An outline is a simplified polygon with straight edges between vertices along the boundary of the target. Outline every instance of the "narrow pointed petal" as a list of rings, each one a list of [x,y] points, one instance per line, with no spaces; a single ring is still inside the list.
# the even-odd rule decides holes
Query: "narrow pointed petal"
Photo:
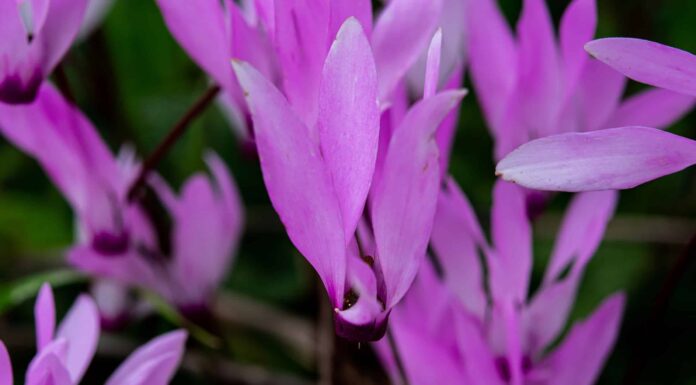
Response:
[[[608,38],[592,41],[584,47],[591,55],[632,79],[647,84],[685,94],[696,96],[696,56],[688,52],[650,41],[631,38]]]
[[[232,57],[232,43],[229,37],[229,32],[225,20],[225,11],[220,1],[198,0],[156,0],[168,29],[177,41],[193,60],[211,76],[219,84],[229,90],[233,85],[233,74],[229,66],[229,62]]]
[[[434,138],[435,130],[448,113],[456,106],[464,95],[463,91],[448,91],[421,101],[412,108],[394,133],[385,158],[383,171],[373,190],[372,213],[372,220],[377,248],[377,262],[381,266],[387,290],[387,308],[396,304],[404,295],[413,281],[425,252],[432,228],[439,188],[438,150]]]
[[[424,91],[423,98],[427,98],[432,96],[437,92],[440,76],[440,70],[442,51],[442,29],[438,29],[432,39],[428,50],[427,57],[425,76]]]
[[[0,340],[0,385],[13,385],[13,377],[12,366],[9,354],[3,342]]]
[[[187,335],[185,331],[174,331],[157,337],[138,349],[127,358],[119,367],[107,381],[105,385],[167,385],[173,376],[182,358],[184,352]]]
[[[478,1],[468,1],[467,14],[468,32],[469,58],[472,81],[489,125],[495,131],[501,130],[491,122],[497,121],[504,101],[508,99],[513,90],[518,71],[517,64],[517,47],[509,25],[500,10],[495,0],[480,0]]]
[[[567,90],[573,90],[581,74],[585,63],[589,60],[589,56],[584,50],[584,45],[594,37],[597,24],[597,7],[596,0],[575,0],[570,3],[563,15],[560,26],[560,43],[561,51],[564,67]]]
[[[448,173],[451,155],[455,139],[457,128],[459,124],[459,119],[460,109],[453,109],[448,115],[441,124],[436,133],[436,139],[440,154],[440,169],[442,179],[445,179]],[[461,86],[463,77],[463,68],[455,70],[452,75],[452,78],[444,85],[443,90],[453,90],[458,88]]]
[[[502,385],[506,384],[500,376],[497,368],[495,364],[495,357],[488,344],[480,324],[463,312],[458,312],[455,324],[457,335],[457,341],[468,381],[467,383],[474,385]]]
[[[335,36],[340,28],[347,19],[351,17],[355,17],[362,27],[365,32],[365,35],[369,37],[372,31],[372,5],[370,0],[333,0],[330,4],[330,27],[329,36]]]
[[[56,354],[50,353],[37,356],[32,361],[28,370],[25,382],[25,385],[72,385],[76,383],[72,380],[68,371],[60,359]]]
[[[622,98],[627,80],[624,76],[598,61],[594,60],[587,62],[585,66],[576,91],[577,99],[579,106],[579,115],[574,119],[577,122],[576,131],[591,131],[612,127],[607,125],[608,121],[619,106]],[[561,126],[562,131],[554,131],[557,132],[571,132],[566,128]]]
[[[358,21],[354,18],[349,18],[340,30],[325,62],[319,94],[319,108],[318,129],[323,159],[331,175],[334,189],[340,205],[346,242],[352,238],[363,210],[374,172],[379,136],[380,112],[377,97],[377,76],[374,60],[369,43]]]
[[[68,50],[75,39],[82,23],[87,5],[87,0],[51,0],[49,6],[48,13],[41,29],[41,33],[37,35],[31,46],[41,50],[41,60],[43,73],[47,76],[60,61]]]
[[[269,196],[285,227],[292,242],[316,269],[323,281],[334,305],[342,304],[346,265],[346,248],[339,204],[331,184],[331,177],[323,166],[319,148],[310,137],[308,129],[293,112],[279,91],[258,72],[245,63],[235,62],[234,68],[241,85],[245,91],[253,119],[257,146],[264,178]]]
[[[694,106],[696,102],[696,98],[692,96],[682,94],[663,89],[649,89],[629,98],[620,105],[618,109],[614,111],[613,115],[606,127],[620,127],[638,125],[663,129],[667,128],[673,124],[689,112]]]
[[[380,83],[379,88],[379,98],[382,103],[390,101],[392,93],[411,67],[426,49],[437,27],[443,4],[443,0],[393,0],[387,5],[378,19],[372,37],[372,46],[374,50]]]
[[[53,294],[50,285],[45,283],[41,288],[34,308],[34,315],[36,327],[37,351],[40,351],[53,340],[56,323],[56,319]]]
[[[615,342],[620,324],[625,303],[625,298],[623,294],[616,294],[603,302],[590,318],[575,325],[562,343],[548,358],[542,365],[546,366],[551,374],[548,383],[553,384],[576,385],[591,385],[595,382]]]
[[[520,187],[499,180],[495,186],[493,194],[493,205],[491,214],[492,240],[496,255],[489,255],[490,283],[494,298],[511,298],[519,303],[526,301],[532,264],[532,232],[527,213],[526,192]]]
[[[504,179],[533,189],[572,192],[613,189],[627,189],[666,175],[677,172],[696,163],[696,141],[685,138],[659,130],[643,127],[624,127],[585,133],[575,133],[559,135],[536,140],[520,147],[498,163],[496,173]]]
[[[70,377],[74,383],[78,383],[84,374],[95,353],[100,333],[99,315],[95,302],[88,296],[82,295],[76,301],[68,313],[61,322],[55,337],[65,339],[68,344],[67,354],[65,358],[65,365],[70,374]]]

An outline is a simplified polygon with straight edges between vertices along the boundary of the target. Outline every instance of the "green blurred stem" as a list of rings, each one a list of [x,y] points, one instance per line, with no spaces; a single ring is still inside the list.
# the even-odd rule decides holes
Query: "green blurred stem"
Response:
[[[149,174],[157,165],[186,131],[192,121],[200,115],[215,98],[220,91],[220,86],[213,85],[196,101],[174,126],[169,133],[151,154],[144,161],[137,178],[129,190],[128,195],[128,200],[132,202],[138,198],[141,194],[147,178]]]

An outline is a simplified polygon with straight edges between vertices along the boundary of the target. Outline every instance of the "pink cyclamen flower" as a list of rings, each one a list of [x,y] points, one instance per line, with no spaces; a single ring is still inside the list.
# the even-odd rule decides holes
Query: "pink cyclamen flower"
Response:
[[[0,105],[0,130],[9,141],[37,160],[73,208],[78,223],[78,241],[68,252],[68,261],[82,270],[126,284],[144,287],[155,291],[172,303],[184,308],[205,306],[219,284],[232,260],[242,230],[243,210],[236,186],[222,160],[212,153],[205,156],[213,177],[196,175],[187,181],[179,198],[158,178],[153,178],[154,201],[127,202],[127,193],[139,168],[131,151],[124,151],[116,160],[88,119],[49,85],[43,85],[39,91],[36,101],[26,105]],[[161,224],[168,216],[171,221],[170,227]]]
[[[586,193],[575,196],[565,216],[540,288],[530,298],[529,293],[532,259],[531,226],[526,214],[525,192],[516,186],[501,181],[495,186],[492,214],[492,245],[488,244],[467,199],[451,179],[440,195],[432,240],[432,252],[440,273],[432,264],[424,264],[412,289],[401,304],[394,309],[389,328],[409,384],[536,385],[590,385],[594,383],[616,339],[625,300],[623,294],[616,294],[605,300],[593,314],[573,327],[556,348],[549,349],[564,329],[585,268],[601,241],[606,224],[612,216],[616,200],[615,191]],[[399,383],[399,375],[393,353],[384,341],[377,344],[378,352],[390,374]],[[481,263],[480,252],[486,268]]]
[[[80,28],[87,4],[87,0],[0,0],[0,102],[13,104],[28,103],[33,101],[41,84],[59,62],[68,50]]]
[[[29,365],[25,380],[25,385],[75,385],[79,384],[95,353],[100,332],[98,311],[90,296],[83,295],[79,297],[57,328],[53,295],[49,285],[43,284],[34,308],[36,328],[37,353]],[[113,374],[106,382],[107,385],[165,385],[169,383],[179,365],[183,354],[186,337],[185,331],[174,331],[158,337],[136,350]],[[13,376],[10,358],[5,346],[0,340],[0,385],[13,385]]]
[[[493,0],[469,1],[468,13],[470,65],[472,80],[496,145],[495,158],[499,160],[517,147],[531,140],[561,133],[580,132],[630,125],[639,125],[666,128],[689,110],[696,100],[693,96],[662,89],[649,89],[622,101],[626,78],[604,64],[589,57],[582,47],[594,37],[597,21],[596,0],[573,0],[567,8],[560,22],[558,39],[555,34],[552,20],[544,0],[525,0],[515,35],[510,29],[504,17]]]
[[[651,128],[633,125],[631,121],[618,121],[615,128],[588,133],[561,135],[541,139],[524,145],[509,155],[498,164],[497,171],[504,179],[535,189],[568,191],[580,191],[630,188],[666,175],[679,171],[696,163],[696,141]],[[597,39],[585,46],[593,56],[631,78],[648,84],[692,97],[696,96],[696,56],[687,52],[645,40],[622,38]],[[653,100],[652,105],[636,106],[629,109],[637,119],[656,111],[669,112],[673,106],[668,100]],[[629,123],[624,128],[618,123]]]
[[[254,124],[255,136],[265,182],[271,200],[293,243],[316,269],[326,288],[336,312],[337,333],[355,340],[377,339],[382,336],[390,309],[403,297],[414,277],[425,251],[432,224],[439,183],[438,151],[433,136],[438,125],[464,95],[461,91],[442,92],[424,99],[411,107],[391,136],[378,175],[375,169],[380,131],[379,85],[377,68],[370,44],[358,20],[350,17],[340,29],[323,65],[319,89],[316,124],[309,125],[293,108],[290,102],[269,80],[247,63],[235,62],[234,68],[247,98]],[[369,193],[369,210],[364,210]],[[362,235],[356,240],[356,229]]]

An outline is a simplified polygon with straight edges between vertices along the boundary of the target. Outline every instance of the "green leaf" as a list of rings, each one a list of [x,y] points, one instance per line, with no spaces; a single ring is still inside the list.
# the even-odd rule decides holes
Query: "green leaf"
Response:
[[[54,288],[83,282],[87,280],[86,276],[73,270],[63,269],[52,271],[44,272],[25,277],[11,283],[4,285],[0,288],[0,313],[3,313],[9,309],[18,305],[36,296],[41,287],[44,283],[48,283]]]

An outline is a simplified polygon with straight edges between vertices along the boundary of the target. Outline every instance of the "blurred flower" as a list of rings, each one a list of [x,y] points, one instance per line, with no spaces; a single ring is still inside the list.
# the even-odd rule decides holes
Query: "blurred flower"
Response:
[[[82,270],[126,284],[144,287],[155,291],[172,303],[183,308],[205,306],[229,267],[242,230],[243,211],[236,187],[224,163],[212,153],[205,156],[213,176],[196,175],[186,182],[178,198],[158,176],[151,179],[155,193],[135,203],[128,203],[127,192],[136,176],[138,165],[132,152],[126,149],[115,159],[87,118],[71,105],[50,85],[41,86],[36,102],[20,106],[0,105],[0,131],[15,145],[36,159],[71,205],[76,215],[79,235],[77,245],[67,252],[69,261]]]
[[[100,332],[98,313],[95,305],[90,297],[85,295],[80,296],[62,321],[56,330],[56,318],[52,291],[49,285],[43,284],[34,308],[36,327],[37,353],[29,365],[25,381],[25,385],[74,385],[79,383],[88,367],[95,353]],[[109,385],[167,385],[175,373],[183,354],[186,335],[184,331],[176,331],[161,336],[151,341],[134,352],[113,374],[105,383]],[[9,356],[4,344],[0,341],[0,385],[13,385],[12,369]]]
[[[616,193],[612,191],[579,194],[575,196],[564,218],[547,270],[540,287],[532,297],[528,297],[532,260],[531,227],[526,215],[524,190],[501,181],[496,185],[491,217],[493,245],[488,245],[471,206],[456,184],[450,180],[440,196],[431,243],[432,255],[438,264],[424,264],[412,289],[401,304],[394,309],[389,330],[409,384],[418,385],[435,384],[514,385],[591,385],[596,379],[615,341],[625,300],[623,294],[617,294],[604,301],[591,316],[575,325],[557,347],[550,349],[564,328],[585,268],[600,242],[615,205]],[[400,384],[396,358],[386,341],[377,343],[378,353],[395,382]]]
[[[525,0],[515,36],[493,0],[470,1],[468,9],[470,64],[473,83],[495,142],[495,158],[500,159],[517,147],[531,140],[561,133],[594,131],[600,129],[632,125],[642,125],[662,128],[667,127],[691,109],[696,99],[692,96],[661,89],[649,89],[622,101],[626,78],[602,63],[589,58],[582,46],[594,37],[597,21],[596,0],[572,0],[561,19],[557,41],[549,12],[543,0]]]
[[[78,40],[83,40],[93,32],[101,23],[113,6],[115,0],[89,0],[89,1],[81,27],[78,36]]]
[[[378,174],[375,167],[380,133],[380,121],[378,69],[368,40],[358,20],[350,17],[340,29],[323,65],[318,96],[316,124],[308,124],[276,87],[247,63],[235,62],[234,67],[250,107],[262,169],[269,195],[293,243],[319,273],[335,309],[337,332],[344,337],[356,340],[381,339],[390,309],[402,298],[414,278],[425,250],[431,229],[440,177],[437,146],[433,138],[438,125],[463,96],[461,91],[443,92],[426,98],[409,109],[391,136]],[[369,210],[364,210],[369,192]]]
[[[0,102],[13,104],[28,103],[33,101],[41,84],[59,62],[68,50],[79,30],[88,0],[0,0]]]
[[[626,109],[634,115],[633,121],[618,121],[616,127],[627,123],[627,126],[582,134],[559,135],[534,141],[513,152],[498,164],[497,171],[505,179],[536,189],[568,191],[580,191],[631,188],[654,179],[679,171],[696,163],[696,141],[678,136],[660,130],[634,125],[642,122],[647,125],[654,123],[644,117],[660,111],[670,114],[675,106],[667,99],[656,99],[647,104],[639,104]],[[683,98],[696,97],[696,56],[684,51],[640,39],[609,38],[591,42],[586,45],[587,50],[594,56],[632,79],[669,90],[683,94]]]

